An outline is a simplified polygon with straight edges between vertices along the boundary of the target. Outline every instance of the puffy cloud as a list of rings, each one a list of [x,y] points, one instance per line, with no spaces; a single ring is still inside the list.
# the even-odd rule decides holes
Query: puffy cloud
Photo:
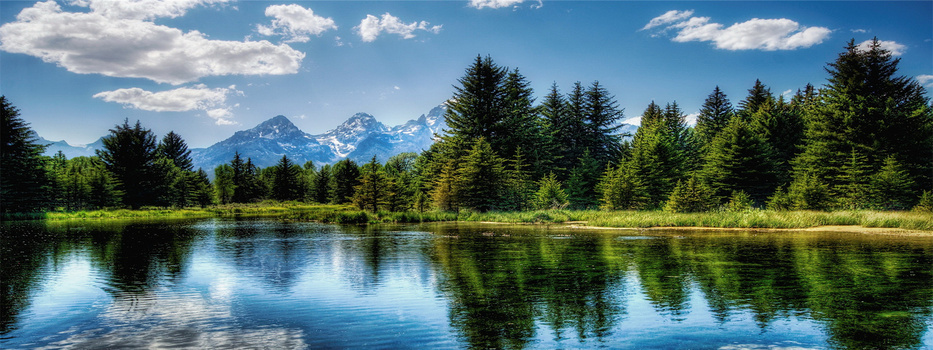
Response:
[[[232,93],[241,94],[233,85],[227,88],[208,88],[201,83],[192,87],[184,87],[166,91],[156,92],[147,91],[140,88],[128,88],[102,92],[92,96],[108,102],[120,103],[127,107],[148,111],[163,112],[183,112],[197,110],[205,111],[207,115],[215,120],[218,125],[225,125],[236,124],[230,120],[233,116],[231,107],[226,105],[227,96]]]
[[[933,75],[920,75],[916,77],[916,80],[922,85],[929,88],[933,88]]]
[[[495,9],[506,7],[510,7],[524,2],[524,0],[470,0],[469,6],[477,9],[481,9],[487,7]],[[540,8],[541,5],[540,0],[536,8]]]
[[[692,14],[692,11],[669,11],[663,15],[652,19],[643,29],[665,26],[664,30],[674,30],[676,35],[672,40],[676,42],[705,41],[712,42],[717,48],[729,50],[762,50],[766,51],[783,50],[792,50],[809,47],[823,42],[832,33],[830,29],[822,27],[805,27],[789,19],[762,19],[756,18],[740,23],[736,23],[728,27],[718,23],[711,23],[709,17],[688,17],[685,13]]]
[[[280,35],[286,37],[285,42],[306,42],[310,40],[310,35],[320,36],[325,31],[337,28],[333,19],[315,15],[311,9],[295,4],[289,5],[273,5],[266,8],[265,15],[274,18],[270,26],[257,25],[257,30],[260,34],[268,36],[275,35]]]
[[[391,34],[397,34],[406,39],[410,39],[416,36],[412,33],[416,30],[421,30],[436,34],[440,32],[442,25],[433,26],[429,27],[429,23],[425,21],[415,22],[407,24],[403,23],[398,17],[393,16],[388,13],[384,13],[381,18],[371,15],[369,15],[361,21],[360,25],[354,28],[364,42],[373,42],[383,32]]]
[[[902,56],[907,49],[907,46],[893,41],[879,41],[879,47],[890,52],[892,56]],[[872,40],[867,40],[857,45],[857,48],[862,51],[867,51],[871,50]]]
[[[38,3],[21,11],[16,20],[0,27],[0,50],[34,56],[78,74],[101,74],[106,76],[144,78],[161,83],[182,84],[207,76],[242,74],[247,75],[275,75],[296,73],[305,54],[285,45],[275,45],[267,41],[232,41],[210,40],[197,30],[185,33],[177,29],[134,18],[121,18],[136,16],[129,10],[81,13],[63,12],[60,6],[53,1]],[[181,15],[183,6],[164,13]],[[118,3],[117,1],[101,1],[105,4]],[[195,3],[191,1],[179,1],[184,4]],[[87,3],[93,6],[97,1]]]
[[[644,26],[641,30],[646,30],[663,25],[671,23],[678,22],[691,16],[694,12],[693,10],[683,11],[672,10],[667,12],[660,16],[653,18],[649,23]]]
[[[141,20],[165,17],[173,18],[182,16],[190,9],[198,6],[207,5],[220,4],[229,2],[231,0],[173,0],[169,1],[161,0],[138,0],[126,1],[104,0],[77,0],[69,2],[70,4],[84,7],[88,7],[94,12],[109,18],[120,19],[136,19]]]

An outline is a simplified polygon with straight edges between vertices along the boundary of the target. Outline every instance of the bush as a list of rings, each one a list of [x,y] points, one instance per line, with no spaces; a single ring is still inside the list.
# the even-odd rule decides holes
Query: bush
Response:
[[[745,192],[740,190],[741,191],[734,191],[731,196],[729,201],[726,206],[726,210],[732,212],[739,212],[748,211],[753,208],[751,197]]]
[[[933,213],[933,191],[923,191],[919,201],[919,203],[912,209],[916,212],[929,213]]]
[[[711,189],[698,181],[692,176],[687,182],[679,181],[665,205],[665,211],[678,213],[687,212],[704,212],[708,211],[716,205],[712,199],[713,193]]]

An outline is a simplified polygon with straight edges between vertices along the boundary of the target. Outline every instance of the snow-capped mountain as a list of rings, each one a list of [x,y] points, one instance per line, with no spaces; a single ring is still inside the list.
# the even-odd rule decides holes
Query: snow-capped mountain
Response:
[[[300,165],[310,160],[316,165],[331,164],[347,157],[360,162],[369,161],[374,154],[381,163],[397,153],[410,152],[419,153],[433,144],[433,136],[446,126],[443,117],[445,106],[438,106],[427,114],[401,125],[390,128],[379,122],[371,115],[364,113],[355,114],[336,128],[319,135],[311,135],[300,130],[287,118],[280,115],[266,121],[251,129],[236,132],[232,137],[206,148],[192,149],[192,158],[195,168],[202,168],[211,173],[216,166],[232,161],[235,152],[240,152],[242,158],[250,158],[254,164],[260,167],[274,166],[285,155],[295,163]]]
[[[300,130],[285,116],[279,115],[264,122],[251,129],[239,131],[229,138],[204,149],[192,149],[192,160],[195,168],[201,168],[207,171],[211,171],[218,165],[230,162],[233,158],[235,153],[239,152],[244,159],[249,158],[256,165],[260,167],[266,167],[274,165],[285,155],[297,164],[302,164],[309,160],[317,161],[334,159],[335,153],[331,148],[322,144],[313,136]]]
[[[103,149],[103,136],[93,143],[86,145],[72,145],[63,140],[59,141],[52,141],[41,137],[34,131],[30,132],[37,138],[37,144],[43,145],[47,146],[43,155],[50,156],[55,156],[60,150],[68,158],[80,157],[83,156],[88,157],[96,155],[95,150],[99,149]]]

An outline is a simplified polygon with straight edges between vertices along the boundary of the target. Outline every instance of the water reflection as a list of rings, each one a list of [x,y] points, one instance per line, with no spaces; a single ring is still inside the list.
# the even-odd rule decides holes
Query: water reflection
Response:
[[[930,332],[933,309],[933,238],[865,236],[825,233],[658,232],[649,236],[634,236],[626,232],[571,230],[534,226],[443,224],[412,226],[342,226],[262,220],[202,220],[143,223],[0,223],[2,307],[0,311],[0,348],[172,347],[299,348],[362,347],[468,347],[472,348],[635,347],[771,348],[785,346],[855,348],[917,348],[933,345],[923,336]]]

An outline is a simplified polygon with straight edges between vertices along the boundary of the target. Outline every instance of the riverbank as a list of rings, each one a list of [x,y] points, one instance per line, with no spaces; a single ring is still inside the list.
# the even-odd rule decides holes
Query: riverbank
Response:
[[[933,214],[917,212],[886,212],[862,210],[829,212],[752,210],[737,212],[673,213],[658,211],[551,210],[512,212],[446,212],[432,211],[420,213],[412,211],[400,212],[379,211],[374,213],[360,210],[348,205],[320,205],[297,202],[267,202],[259,203],[211,206],[204,208],[186,208],[182,209],[156,208],[133,210],[124,209],[68,212],[49,212],[22,218],[40,219],[56,221],[83,219],[99,220],[114,219],[206,218],[217,217],[272,217],[286,220],[349,224],[387,223],[448,222],[458,221],[471,222],[491,222],[521,224],[566,224],[577,227],[636,228],[794,229],[810,229],[824,227],[843,227],[858,231],[881,228],[933,232]]]

